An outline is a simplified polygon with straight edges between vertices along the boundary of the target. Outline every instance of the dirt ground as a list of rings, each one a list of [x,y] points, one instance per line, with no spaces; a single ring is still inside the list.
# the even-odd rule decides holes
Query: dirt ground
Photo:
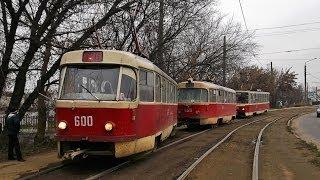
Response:
[[[3,180],[12,179],[16,179],[20,177],[20,174],[29,173],[33,173],[37,172],[41,169],[46,167],[53,163],[59,163],[60,161],[57,157],[57,153],[54,151],[51,152],[43,153],[32,156],[27,157],[25,162],[11,161],[4,162],[0,163],[0,179]]]

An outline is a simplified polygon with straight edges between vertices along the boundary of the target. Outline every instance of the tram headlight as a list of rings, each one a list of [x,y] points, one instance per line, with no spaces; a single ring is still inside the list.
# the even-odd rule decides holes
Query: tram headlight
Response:
[[[59,121],[58,127],[59,129],[63,130],[67,128],[67,123],[63,121],[61,121],[60,123]]]
[[[244,109],[246,108],[242,108],[242,111],[246,110]]]
[[[107,131],[111,131],[113,128],[113,124],[109,122],[105,124],[105,130]]]

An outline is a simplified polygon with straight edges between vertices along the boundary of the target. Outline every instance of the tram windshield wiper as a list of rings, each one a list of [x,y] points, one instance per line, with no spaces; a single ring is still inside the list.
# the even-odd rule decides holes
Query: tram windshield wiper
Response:
[[[80,84],[82,88],[83,88],[91,95],[97,100],[100,102],[100,99],[96,96],[84,86],[81,84]]]

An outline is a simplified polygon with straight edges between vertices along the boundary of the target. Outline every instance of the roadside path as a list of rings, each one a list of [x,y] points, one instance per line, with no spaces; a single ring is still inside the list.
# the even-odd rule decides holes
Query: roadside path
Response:
[[[25,158],[26,160],[25,162],[13,161],[1,162],[0,165],[0,179],[3,180],[12,179],[16,179],[20,177],[20,175],[18,174],[34,173],[40,170],[40,169],[48,167],[51,164],[60,162],[61,161],[57,158],[57,154],[54,150],[54,152],[50,152],[32,156]]]
[[[293,127],[298,135],[299,136],[304,140],[308,142],[311,142],[317,145],[318,149],[320,149],[320,118],[318,118],[316,117],[316,113],[312,113],[303,116],[293,121]]]

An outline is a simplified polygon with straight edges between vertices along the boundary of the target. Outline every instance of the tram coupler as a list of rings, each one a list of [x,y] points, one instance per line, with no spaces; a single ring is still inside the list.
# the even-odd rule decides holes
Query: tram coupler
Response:
[[[84,153],[88,150],[86,149],[82,150],[78,149],[76,151],[72,150],[69,151],[64,154],[63,159],[67,159],[74,160],[76,158],[81,156],[82,158],[86,158],[87,156],[88,155]]]

